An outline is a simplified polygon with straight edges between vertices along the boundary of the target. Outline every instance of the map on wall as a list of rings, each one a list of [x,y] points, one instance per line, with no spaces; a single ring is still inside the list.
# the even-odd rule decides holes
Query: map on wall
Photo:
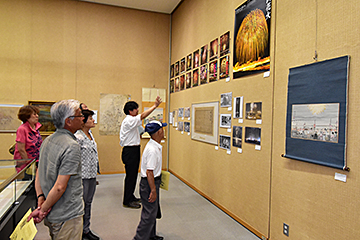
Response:
[[[110,94],[100,93],[100,118],[99,131],[100,135],[119,135],[120,127],[123,120],[126,116],[123,110],[124,104],[128,101],[130,97],[129,95],[114,94]]]
[[[18,119],[17,115],[19,110],[22,105],[14,105],[4,104],[0,104],[0,132],[16,132],[17,128],[21,125],[21,121]]]

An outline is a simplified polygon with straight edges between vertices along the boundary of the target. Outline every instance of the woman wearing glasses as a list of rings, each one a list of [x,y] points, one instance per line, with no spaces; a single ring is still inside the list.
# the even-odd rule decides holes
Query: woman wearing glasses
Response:
[[[96,186],[96,178],[97,174],[98,158],[97,145],[93,136],[90,130],[91,128],[95,127],[95,121],[93,118],[94,112],[85,108],[82,112],[84,116],[83,124],[82,128],[75,133],[78,142],[81,148],[82,170],[83,196],[84,204],[85,204],[83,220],[83,239],[95,240],[100,239],[90,229],[91,206],[95,192]]]

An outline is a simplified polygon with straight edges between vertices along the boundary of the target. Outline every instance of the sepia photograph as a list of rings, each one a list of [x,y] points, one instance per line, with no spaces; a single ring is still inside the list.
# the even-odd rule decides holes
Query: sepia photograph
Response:
[[[245,142],[248,143],[257,145],[261,145],[261,128],[245,127]]]
[[[232,101],[232,92],[228,92],[230,93],[225,93],[221,94],[221,102],[220,106],[223,107],[231,107]]]
[[[205,45],[201,48],[200,54],[201,56],[201,61],[200,65],[202,65],[206,63],[207,63],[208,53],[208,46],[207,44]]]
[[[184,131],[189,133],[190,131],[190,122],[184,122]]]
[[[218,38],[216,38],[216,39],[210,42],[210,47],[209,58],[210,62],[211,60],[217,58],[218,52]]]
[[[235,97],[234,99],[234,103],[233,107],[234,105],[233,114],[234,118],[243,118],[243,96],[239,97]]]
[[[262,102],[252,102],[250,103],[246,103],[246,107],[245,112],[246,110],[246,114],[245,118],[251,120],[261,119],[262,117]]]
[[[230,35],[230,31],[229,31],[224,34],[220,36],[220,56],[226,55],[229,51],[229,43]]]
[[[233,126],[233,147],[242,148],[242,127],[240,126]]]
[[[199,55],[199,50],[195,50],[197,51],[194,51],[193,56],[193,68],[195,68],[199,67],[200,56]]]
[[[209,82],[217,81],[217,68],[218,60],[215,60],[209,63]]]
[[[192,54],[191,53],[187,56],[186,61],[186,71],[187,71],[191,70],[192,62]]]
[[[200,68],[200,83],[202,84],[206,84],[207,82],[207,65],[205,64],[206,65],[202,65]]]
[[[229,77],[229,55],[227,55],[221,58],[220,59],[220,68],[219,75],[220,79],[226,78]]]
[[[225,128],[231,128],[231,114],[220,114],[220,127]]]
[[[198,86],[199,84],[199,69],[197,69],[193,71],[193,79],[192,77],[193,81],[192,81],[193,83],[193,87]]]
[[[230,136],[222,135],[220,135],[219,146],[221,148],[228,150],[232,149],[231,148],[230,144],[231,138]]]

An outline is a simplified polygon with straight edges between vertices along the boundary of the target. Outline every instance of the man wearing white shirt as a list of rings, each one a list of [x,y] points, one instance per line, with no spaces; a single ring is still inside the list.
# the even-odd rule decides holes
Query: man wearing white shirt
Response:
[[[148,123],[145,128],[145,131],[149,133],[151,137],[143,152],[142,159],[141,170],[140,193],[143,207],[141,215],[141,219],[139,225],[138,225],[136,234],[133,240],[161,240],[164,238],[156,235],[156,218],[161,216],[159,200],[159,189],[161,182],[162,158],[162,150],[161,141],[164,137],[163,127],[168,125],[155,120]]]
[[[123,121],[121,125],[120,132],[120,144],[123,148],[122,153],[122,160],[125,165],[125,170],[126,174],[125,178],[123,204],[124,207],[133,208],[141,208],[140,199],[136,198],[134,194],[137,178],[140,160],[140,134],[138,129],[141,125],[143,119],[145,118],[151,113],[159,106],[162,101],[160,97],[158,96],[155,101],[154,105],[150,108],[143,112],[144,113],[139,114],[139,107],[137,103],[133,101],[127,102],[124,107],[124,113],[127,115]]]

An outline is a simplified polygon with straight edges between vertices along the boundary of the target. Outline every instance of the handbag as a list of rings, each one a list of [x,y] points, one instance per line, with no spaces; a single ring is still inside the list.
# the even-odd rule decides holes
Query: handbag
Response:
[[[9,153],[12,155],[14,155],[15,150],[16,142],[15,143],[11,145],[9,149]]]

